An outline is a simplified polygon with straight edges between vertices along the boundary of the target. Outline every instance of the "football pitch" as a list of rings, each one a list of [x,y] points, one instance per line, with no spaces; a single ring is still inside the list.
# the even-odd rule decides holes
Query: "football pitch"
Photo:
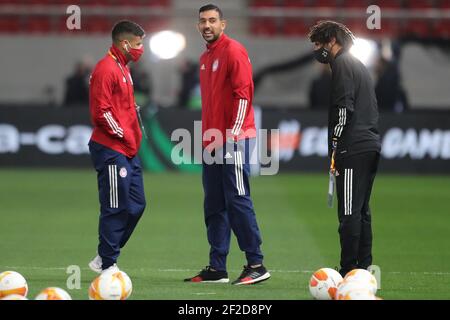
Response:
[[[205,284],[183,283],[182,279],[195,274],[208,263],[208,247],[203,217],[201,176],[197,174],[162,173],[144,175],[148,206],[141,221],[118,261],[119,267],[129,275],[133,283],[132,299],[284,299],[293,300],[312,299],[307,288],[312,271],[321,267],[336,267],[339,261],[339,244],[336,209],[329,209],[326,204],[327,174],[283,174],[253,178],[251,182],[254,203],[263,241],[262,249],[265,255],[265,264],[273,276],[270,280],[253,286],[236,287],[229,284]],[[65,288],[74,299],[88,299],[88,286],[96,275],[86,267],[96,253],[98,220],[98,203],[95,173],[91,170],[70,170],[2,169],[0,183],[0,271],[13,270],[22,274],[28,281],[29,298],[34,298],[41,289],[51,286]],[[372,206],[374,237],[374,263],[381,268],[381,290],[376,294],[384,299],[450,299],[450,176],[407,176],[378,174],[372,197]],[[227,265],[231,281],[238,277],[246,260],[233,238]],[[81,289],[67,290],[67,267],[75,264],[81,268]]]

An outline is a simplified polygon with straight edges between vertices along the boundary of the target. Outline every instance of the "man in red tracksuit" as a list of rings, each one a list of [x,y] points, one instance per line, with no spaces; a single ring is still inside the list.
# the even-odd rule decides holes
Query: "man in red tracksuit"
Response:
[[[92,270],[99,273],[103,270],[110,269],[117,269],[116,262],[122,247],[126,244],[137,224],[146,206],[141,165],[137,154],[142,138],[133,91],[133,83],[127,63],[131,61],[137,61],[143,52],[142,40],[145,35],[143,29],[138,25],[130,21],[121,21],[115,25],[112,31],[113,44],[104,58],[98,62],[91,76],[90,83],[90,107],[91,119],[94,129],[89,144],[92,161],[97,172],[100,207],[99,236],[98,255],[88,264]]]
[[[213,4],[200,7],[198,29],[207,43],[207,49],[200,59],[200,81],[202,101],[202,126],[204,154],[203,164],[204,210],[207,235],[210,246],[210,254],[209,265],[197,275],[184,281],[193,282],[212,282],[225,283],[229,282],[226,266],[226,259],[229,251],[231,230],[235,233],[240,249],[245,252],[247,262],[242,273],[232,284],[239,285],[257,283],[268,279],[270,276],[263,264],[263,255],[260,249],[261,239],[250,194],[249,182],[250,168],[249,158],[255,145],[256,131],[254,121],[254,114],[252,106],[253,92],[252,67],[246,50],[241,44],[225,35],[224,31],[226,23],[220,9]]]

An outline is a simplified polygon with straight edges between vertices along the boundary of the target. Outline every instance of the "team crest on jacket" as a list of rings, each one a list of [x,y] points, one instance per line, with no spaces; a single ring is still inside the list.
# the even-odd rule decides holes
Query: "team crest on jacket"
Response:
[[[217,59],[216,59],[213,64],[212,69],[213,73],[214,72],[218,69],[219,64],[219,60]]]
[[[127,171],[125,167],[122,167],[119,172],[120,177],[125,178],[127,175]]]

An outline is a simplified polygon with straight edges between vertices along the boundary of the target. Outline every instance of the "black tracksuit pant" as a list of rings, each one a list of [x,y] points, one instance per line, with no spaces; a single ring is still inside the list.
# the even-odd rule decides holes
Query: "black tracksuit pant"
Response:
[[[336,177],[336,183],[338,202],[338,208],[339,230],[341,249],[341,268],[340,272],[343,276],[349,271],[356,268],[360,268],[365,269],[372,264],[372,238],[371,215],[369,204],[373,183],[376,175],[380,154],[377,152],[367,152],[350,156],[336,160],[336,169],[338,174]]]

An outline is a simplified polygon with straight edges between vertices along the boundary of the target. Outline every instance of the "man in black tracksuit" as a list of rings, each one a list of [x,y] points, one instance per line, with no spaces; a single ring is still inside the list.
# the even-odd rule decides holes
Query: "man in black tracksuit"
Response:
[[[354,37],[350,30],[342,24],[331,21],[321,21],[310,30],[309,38],[315,45],[315,57],[320,63],[330,63],[332,75],[331,101],[328,124],[329,152],[332,164],[331,169],[335,175],[338,201],[339,230],[341,249],[341,267],[340,272],[343,277],[348,271],[357,268],[367,269],[372,263],[372,239],[371,216],[369,205],[370,196],[378,165],[381,146],[378,130],[378,111],[376,98],[372,81],[368,71],[363,64],[349,53]]]

